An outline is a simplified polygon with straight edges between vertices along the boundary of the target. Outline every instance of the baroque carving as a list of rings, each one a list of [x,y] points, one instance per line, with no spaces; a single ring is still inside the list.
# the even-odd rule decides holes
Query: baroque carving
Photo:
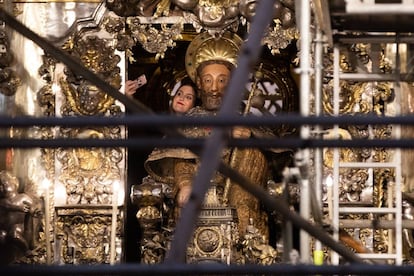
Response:
[[[116,231],[117,238],[121,233],[121,214],[117,209],[116,221],[113,222],[112,209],[106,209],[70,208],[58,208],[57,213],[56,242],[57,264],[81,264],[104,263],[110,263],[111,231]],[[120,242],[118,239],[115,243],[117,247],[120,247]],[[115,228],[111,228],[112,223],[118,226]],[[114,257],[119,260],[120,256]]]
[[[20,78],[11,67],[14,58],[11,52],[9,38],[5,28],[1,26],[0,31],[0,93],[1,93],[7,96],[11,96],[15,94],[18,88],[21,84]]]
[[[139,20],[136,18],[128,18],[128,23],[130,27],[132,37],[138,42],[142,45],[145,50],[151,53],[157,53],[155,59],[164,58],[164,54],[170,46],[170,48],[175,47],[175,40],[182,38],[181,33],[183,30],[183,22],[176,23],[169,26],[166,24],[160,24],[160,28],[158,29],[154,27],[150,24],[139,24]]]
[[[121,149],[117,148],[71,148],[67,149],[58,149],[56,155],[58,160],[62,166],[59,178],[64,185],[66,190],[66,204],[74,205],[79,204],[96,204],[107,205],[112,204],[114,184],[113,183],[121,178],[121,169],[119,165],[123,158]],[[62,137],[67,137],[85,139],[97,139],[105,137],[110,138],[120,138],[121,133],[118,127],[113,128],[93,129],[62,129],[61,132]]]
[[[269,29],[267,33],[264,37],[262,43],[268,47],[273,55],[279,54],[281,49],[285,49],[294,41],[299,39],[299,33],[296,27],[283,28],[282,23],[279,19],[274,19],[274,26]]]
[[[54,185],[49,194],[52,209],[49,213],[50,221],[56,221],[48,227],[55,235],[50,239],[53,244],[52,252],[54,261],[59,264],[119,263],[122,252],[122,234],[123,216],[118,207],[119,191],[123,191],[123,166],[125,151],[120,148],[81,148],[42,149],[42,161],[47,170],[46,175]],[[45,54],[43,58],[43,63],[38,72],[46,83],[38,92],[39,103],[45,116],[54,116],[58,114],[64,116],[118,116],[122,114],[121,106],[112,98],[81,76]],[[124,50],[132,45],[121,34],[114,40],[102,37],[95,33],[88,33],[78,30],[60,47],[76,60],[114,87],[119,89],[121,85],[120,69],[118,65],[121,59],[114,50]],[[91,139],[121,139],[124,134],[122,125],[96,128],[40,128],[43,139],[64,138]],[[107,19],[101,24],[108,30],[117,31],[125,29],[120,20],[111,21]],[[115,236],[110,233],[116,231]]]
[[[185,0],[172,0],[172,2],[182,9],[187,11],[191,11],[196,17],[197,23],[207,29],[212,29],[217,28],[224,29],[232,23],[238,20],[239,10],[238,6],[240,1],[232,0],[221,1],[209,0],[195,0],[191,1]]]
[[[68,116],[73,115],[119,115],[121,111],[119,106],[115,105],[115,99],[110,96],[106,93],[93,85],[88,81],[71,70],[65,69],[66,79],[60,77],[59,83],[65,96],[65,102],[62,106],[62,115]],[[83,39],[74,39],[69,41],[65,44],[64,49],[85,66],[95,73],[114,87],[119,89],[121,86],[121,80],[120,71],[118,64],[120,61],[120,57],[114,54],[114,48],[108,45],[106,41],[95,36],[89,36]]]
[[[220,37],[227,31],[231,31],[236,32],[240,25],[248,25],[256,13],[257,0],[245,0],[241,1],[231,0],[222,1],[212,0],[134,0],[127,1],[113,0],[107,0],[106,4],[108,8],[120,17],[128,17],[127,22],[129,29],[133,30],[132,34],[137,42],[141,43],[151,53],[157,52],[159,57],[163,57],[167,47],[174,47],[173,40],[179,38],[179,34],[183,32],[182,23],[190,23],[195,29],[198,34],[203,30],[214,36]],[[298,32],[295,26],[295,20],[294,1],[290,0],[275,1],[275,11],[273,24],[269,28],[265,38],[263,40],[263,44],[268,46],[273,54],[279,53],[280,49],[285,49],[290,43],[298,38]],[[173,26],[169,28],[166,27],[167,22]],[[160,25],[160,28],[154,28],[154,24]]]
[[[167,184],[157,182],[149,176],[143,178],[142,183],[132,186],[130,195],[132,203],[137,205],[139,209],[136,216],[142,230],[143,235],[141,239],[141,262],[147,264],[154,264],[161,263],[164,258],[171,239],[173,224],[172,220],[168,220],[169,214],[174,213],[173,200],[173,195],[172,190]]]

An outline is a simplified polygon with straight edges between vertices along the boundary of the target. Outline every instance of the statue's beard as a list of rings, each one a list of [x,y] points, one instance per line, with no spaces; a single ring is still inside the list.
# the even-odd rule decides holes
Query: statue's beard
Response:
[[[204,95],[202,98],[203,107],[207,110],[212,111],[217,111],[220,109],[222,102],[222,96],[220,95]]]

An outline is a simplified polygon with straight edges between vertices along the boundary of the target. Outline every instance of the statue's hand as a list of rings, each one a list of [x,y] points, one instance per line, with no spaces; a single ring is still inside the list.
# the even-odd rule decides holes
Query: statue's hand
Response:
[[[32,213],[33,217],[39,218],[40,217],[43,215],[43,211],[41,209],[37,208],[33,210]]]
[[[190,196],[192,188],[190,187],[192,186],[183,186],[179,191],[177,197],[177,202],[179,207],[183,207],[188,200]]]
[[[31,206],[30,202],[26,201],[23,201],[22,204],[22,211],[26,213],[28,213],[30,211],[31,207]]]
[[[249,128],[243,127],[234,127],[232,131],[232,136],[235,138],[249,138],[251,136],[251,132]]]

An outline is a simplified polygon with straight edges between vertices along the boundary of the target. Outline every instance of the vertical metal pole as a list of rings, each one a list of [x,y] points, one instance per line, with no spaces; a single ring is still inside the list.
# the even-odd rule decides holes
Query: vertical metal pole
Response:
[[[110,264],[114,266],[116,259],[116,235],[117,223],[118,203],[118,190],[120,185],[121,185],[119,181],[115,181],[114,180],[112,190],[113,188],[112,201],[112,209],[111,224],[110,245]]]
[[[301,41],[300,48],[301,52],[300,59],[300,111],[302,116],[308,116],[309,114],[310,75],[310,29],[310,1],[300,1],[300,31]],[[307,176],[301,182],[301,191],[300,214],[305,219],[310,219],[310,204],[309,181]],[[300,232],[300,245],[301,261],[308,264],[311,260],[310,241],[310,237],[308,233],[302,230]],[[302,126],[300,133],[302,139],[309,139],[309,126]],[[309,149],[304,149],[301,154],[302,161],[309,165]]]
[[[322,116],[322,87],[323,65],[323,43],[324,43],[322,34],[319,29],[316,34],[315,45],[315,72],[314,76],[315,88],[315,116]],[[323,169],[322,158],[322,148],[315,148],[315,181],[314,185],[316,198],[318,206],[323,210],[322,195]],[[321,254],[323,257],[322,245],[320,241],[316,239],[315,243],[314,260],[314,264],[320,264],[321,260],[318,260]],[[322,130],[320,126],[315,126],[315,132],[318,136],[320,138]]]
[[[282,234],[283,236],[283,262],[288,263],[290,260],[290,252],[292,251],[293,247],[293,237],[292,233],[293,229],[291,221],[284,218],[283,219],[284,225]],[[288,187],[291,177],[291,173],[289,168],[285,168],[284,172],[283,173],[283,183],[284,187],[283,196],[283,200],[285,200],[286,204],[289,204],[289,194]]]
[[[395,215],[395,241],[396,265],[402,265],[403,258],[402,251],[403,251],[402,244],[402,186],[402,176],[401,149],[397,148],[395,151],[394,161],[395,165],[395,184],[393,185],[394,189],[395,197],[395,206],[396,210]],[[395,116],[401,115],[401,82],[399,77],[395,83],[394,88],[396,108],[396,112]],[[397,43],[396,52],[396,70],[397,75],[400,75],[401,71],[400,48],[400,45],[401,44]],[[395,139],[401,139],[401,125],[396,125],[392,127],[395,128]],[[390,240],[392,237],[390,234]]]
[[[339,148],[334,148],[333,153],[333,182],[331,186],[327,187],[328,189],[332,189],[333,200],[332,205],[333,212],[332,217],[333,236],[335,240],[339,241],[339,161],[340,163],[339,154]],[[340,54],[339,49],[336,44],[334,47],[334,90],[333,88],[334,96],[333,94],[334,115],[337,116],[339,115],[339,94],[340,90],[339,75],[340,65]],[[331,261],[333,265],[339,265],[339,255],[334,251],[331,256]],[[338,125],[334,125],[334,133],[338,135]]]
[[[51,206],[50,197],[50,185],[51,185],[50,181],[45,178],[43,181],[44,195],[44,202],[45,208],[44,212],[45,216],[45,230],[46,252],[46,264],[50,265],[52,263],[51,240],[51,235],[50,226],[51,222],[50,220],[51,216],[50,211]],[[60,252],[56,252],[53,254],[60,254]]]

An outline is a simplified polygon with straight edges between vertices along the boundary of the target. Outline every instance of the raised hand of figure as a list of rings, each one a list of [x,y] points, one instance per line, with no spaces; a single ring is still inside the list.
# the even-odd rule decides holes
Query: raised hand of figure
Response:
[[[190,196],[192,190],[191,186],[183,186],[179,191],[177,197],[177,202],[179,207],[183,207],[187,202]]]
[[[145,75],[141,75],[141,76],[134,80],[127,80],[125,83],[125,93],[127,96],[131,96],[136,93],[137,89],[146,84],[147,81]]]

